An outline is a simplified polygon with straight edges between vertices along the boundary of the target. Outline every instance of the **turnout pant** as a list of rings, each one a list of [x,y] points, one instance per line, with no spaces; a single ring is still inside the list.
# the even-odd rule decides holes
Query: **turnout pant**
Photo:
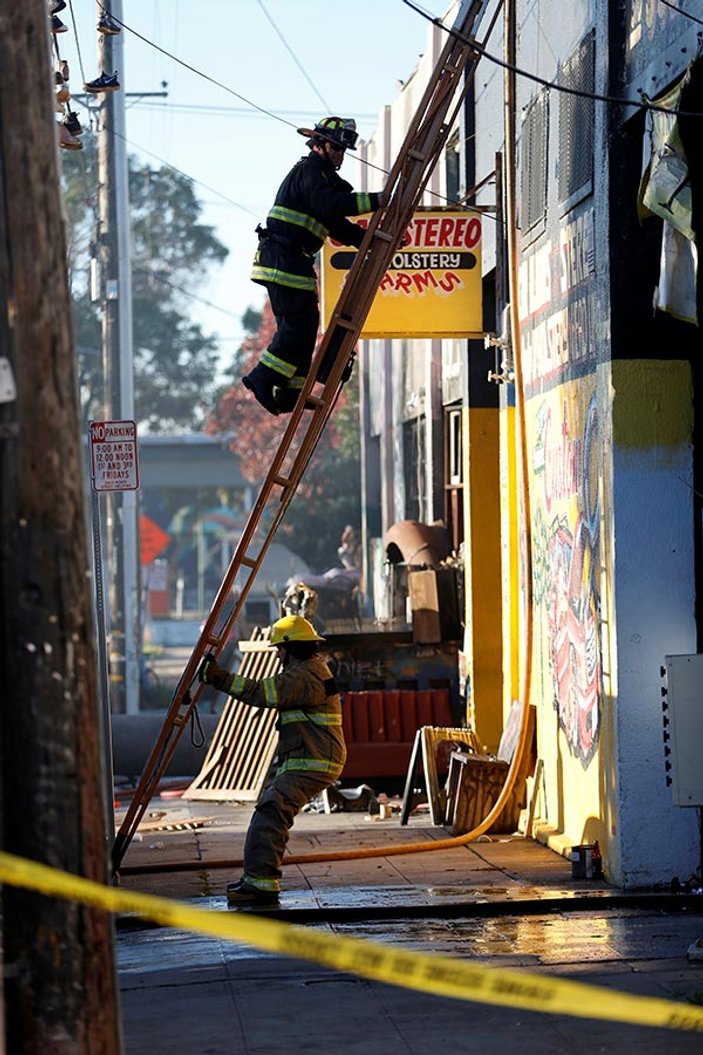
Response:
[[[305,805],[334,782],[338,775],[332,776],[299,772],[288,772],[276,777],[270,786],[264,791],[257,804],[247,833],[244,850],[244,879],[266,889],[278,890],[281,873],[281,864],[295,817]]]
[[[266,283],[272,311],[276,319],[277,329],[268,349],[261,356],[261,363],[280,375],[280,387],[290,386],[300,388],[309,371],[317,337],[319,322],[319,310],[316,292],[296,289],[274,283]]]

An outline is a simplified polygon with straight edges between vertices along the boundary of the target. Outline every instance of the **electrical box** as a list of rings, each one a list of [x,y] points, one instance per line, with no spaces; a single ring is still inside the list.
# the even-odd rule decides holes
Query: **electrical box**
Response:
[[[665,656],[665,666],[660,669],[665,682],[661,691],[665,765],[667,773],[667,784],[671,785],[674,805],[685,807],[703,806],[703,654]]]

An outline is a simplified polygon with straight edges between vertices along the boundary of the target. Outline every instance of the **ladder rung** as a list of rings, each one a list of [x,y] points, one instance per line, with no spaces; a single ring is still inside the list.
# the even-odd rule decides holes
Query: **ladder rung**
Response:
[[[274,483],[284,488],[289,487],[291,482],[288,478],[280,476],[276,476],[272,479]]]
[[[326,405],[326,401],[319,397],[310,394],[306,397],[306,406],[311,406],[318,407]]]
[[[247,567],[252,568],[257,568],[257,561],[253,559],[243,556],[240,561],[241,564]]]
[[[394,241],[394,237],[387,233],[387,232],[376,229],[374,232],[374,237],[375,237],[390,243]]]
[[[354,330],[357,328],[355,323],[340,317],[333,320],[335,326],[339,326],[348,330]]]
[[[411,148],[408,151],[408,156],[419,161],[424,162],[427,160],[427,155],[415,149]]]

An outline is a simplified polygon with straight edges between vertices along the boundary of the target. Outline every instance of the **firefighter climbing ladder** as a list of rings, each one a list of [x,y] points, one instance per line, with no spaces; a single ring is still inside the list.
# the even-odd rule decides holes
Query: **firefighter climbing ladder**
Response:
[[[434,166],[440,156],[472,79],[462,77],[469,64],[475,65],[480,55],[471,47],[470,36],[486,0],[464,0],[385,185],[391,196],[386,210],[375,212],[319,347],[307,379],[218,592],[199,639],[179,681],[163,725],[112,847],[112,866],[116,873],[183,733],[193,715],[203,686],[197,683],[197,672],[205,654],[218,655],[228,638],[276,532],[336,404],[342,385],[341,379],[381,281],[416,209]],[[327,349],[336,357],[320,397],[311,391]],[[256,532],[266,510],[271,518],[267,531],[256,552]],[[233,599],[233,586],[241,569],[246,569],[244,582]],[[313,413],[305,413],[306,403]]]

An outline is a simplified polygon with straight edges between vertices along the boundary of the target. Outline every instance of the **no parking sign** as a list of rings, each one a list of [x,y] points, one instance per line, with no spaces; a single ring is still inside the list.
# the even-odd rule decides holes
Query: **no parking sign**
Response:
[[[91,422],[89,431],[91,450],[91,475],[93,490],[100,492],[109,492],[135,490],[139,489],[139,479],[136,422],[132,420]]]

